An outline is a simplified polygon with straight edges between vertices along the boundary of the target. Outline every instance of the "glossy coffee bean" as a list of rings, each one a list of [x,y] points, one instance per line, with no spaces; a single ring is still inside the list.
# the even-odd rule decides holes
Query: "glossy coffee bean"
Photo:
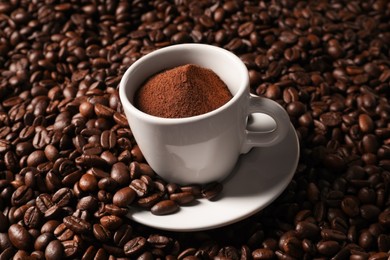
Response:
[[[102,242],[106,242],[110,240],[111,236],[111,232],[103,226],[99,224],[94,224],[93,227],[93,233],[96,239]]]
[[[174,193],[169,196],[170,200],[174,201],[180,205],[183,205],[188,204],[194,201],[195,199],[194,195],[190,193],[186,192],[182,192],[180,193]]]
[[[48,259],[60,259],[64,257],[64,248],[62,244],[59,240],[52,240],[47,246],[45,250],[45,258]]]
[[[64,223],[67,228],[78,234],[82,234],[89,233],[91,230],[91,224],[87,221],[77,217],[73,216],[68,216],[63,219],[63,221]]]
[[[126,255],[127,256],[131,256],[140,254],[140,252],[142,252],[146,246],[146,239],[143,237],[135,237],[127,242],[124,246],[124,252]]]
[[[45,251],[45,250],[47,246],[51,241],[55,239],[55,236],[51,233],[45,232],[47,233],[42,233],[41,235],[36,238],[34,245],[34,249],[38,251]]]
[[[124,163],[120,162],[113,164],[111,171],[111,178],[112,178],[121,185],[128,185],[130,181],[130,174],[128,168]]]
[[[33,238],[30,234],[26,228],[18,224],[14,224],[9,227],[8,232],[9,239],[12,244],[12,245],[21,250],[29,250],[32,246]]]
[[[134,200],[136,196],[136,193],[132,188],[128,187],[124,187],[116,192],[113,197],[113,204],[119,207],[126,207],[130,205]]]
[[[163,215],[170,214],[175,212],[179,209],[177,204],[174,201],[170,200],[164,200],[157,203],[151,208],[151,212],[156,215]]]

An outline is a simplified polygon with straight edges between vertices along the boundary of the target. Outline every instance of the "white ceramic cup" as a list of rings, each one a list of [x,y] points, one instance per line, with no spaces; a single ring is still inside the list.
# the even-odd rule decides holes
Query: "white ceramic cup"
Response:
[[[247,68],[239,58],[227,50],[214,46],[202,44],[181,44],[160,49],[152,52],[139,59],[128,68],[121,80],[119,88],[120,99],[133,134],[147,162],[155,172],[168,182],[174,182],[180,184],[203,184],[214,181],[220,181],[227,177],[234,167],[240,154],[248,152],[252,147],[262,147],[273,146],[285,138],[290,126],[289,118],[285,110],[277,103],[269,99],[253,96],[249,91],[249,78]],[[222,106],[210,112],[200,115],[184,118],[163,118],[150,115],[139,110],[133,104],[134,93],[150,77],[158,72],[185,64],[194,64],[213,70],[225,83],[233,95],[232,99]],[[276,127],[273,131],[265,132],[247,131],[248,116],[252,113],[264,113],[272,117],[276,123]]]

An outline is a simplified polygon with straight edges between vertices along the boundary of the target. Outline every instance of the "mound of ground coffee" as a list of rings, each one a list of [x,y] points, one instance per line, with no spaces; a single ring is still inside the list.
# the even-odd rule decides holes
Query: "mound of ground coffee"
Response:
[[[232,95],[226,85],[212,70],[191,64],[181,66],[158,73],[147,80],[136,93],[134,102],[136,107],[147,114],[165,118],[181,118],[194,116],[206,113],[216,109],[230,100]]]

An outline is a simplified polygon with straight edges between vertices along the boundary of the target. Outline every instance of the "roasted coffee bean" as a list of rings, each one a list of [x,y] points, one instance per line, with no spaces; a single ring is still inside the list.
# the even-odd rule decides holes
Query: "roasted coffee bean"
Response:
[[[10,259],[15,255],[15,251],[12,247],[9,247],[5,248],[2,252],[1,254],[0,252],[0,257],[4,259]]]
[[[79,107],[79,111],[81,115],[87,118],[89,118],[93,116],[94,114],[94,107],[92,103],[85,101],[87,102],[82,102]],[[85,74],[87,74],[87,71],[85,71]]]
[[[125,207],[131,204],[135,198],[136,197],[136,193],[132,188],[128,187],[124,187],[116,192],[113,197],[113,204],[114,204],[119,207]]]
[[[378,223],[374,223],[369,226],[368,230],[373,236],[377,237],[381,234],[384,232],[382,231],[384,231],[382,226]]]
[[[46,186],[49,191],[54,191],[60,189],[61,185],[61,180],[59,175],[60,174],[54,171],[55,170],[51,170],[46,174],[45,178],[45,182]]]
[[[332,229],[322,229],[321,232],[321,237],[326,240],[330,240],[343,241],[347,239],[347,236],[343,233],[340,231]]]
[[[67,188],[62,188],[52,195],[51,201],[57,205],[57,206],[62,207],[67,206],[73,197],[73,192],[71,189]]]
[[[91,143],[87,143],[89,144],[85,144],[82,148],[82,153],[88,155],[99,155],[101,154],[103,150],[101,146],[99,144]]]
[[[96,253],[94,257],[94,258],[99,259],[107,259],[109,257],[107,253],[103,248],[99,248]]]
[[[45,250],[45,258],[49,260],[53,259],[60,259],[64,257],[64,248],[62,244],[59,240],[52,240],[47,246]]]
[[[171,200],[164,200],[157,203],[151,208],[151,212],[156,215],[164,215],[171,214],[175,212],[179,209],[178,204]]]
[[[172,194],[180,191],[181,189],[181,187],[175,183],[169,183],[166,185],[166,189],[169,194]],[[188,192],[191,194],[194,194],[190,192]],[[199,191],[200,193],[200,190]]]
[[[73,172],[66,175],[61,181],[64,186],[71,186],[75,184],[79,179],[80,181],[81,174],[82,176],[82,172],[81,170],[77,170]]]
[[[91,226],[89,222],[80,218],[72,216],[68,216],[63,219],[65,226],[74,232],[78,234],[83,234],[87,233],[91,231]]]
[[[19,250],[15,253],[14,258],[17,259],[24,259],[29,258],[28,254],[24,251],[23,250]]]
[[[153,246],[153,247],[158,248],[165,248],[169,246],[173,242],[168,237],[160,235],[156,235],[154,234],[152,235],[151,235],[147,238],[147,242]]]
[[[7,248],[11,248],[13,247],[11,242],[10,241],[9,237],[7,233],[0,233],[0,248],[3,250]]]
[[[113,204],[107,204],[103,206],[106,213],[120,217],[121,216],[125,216],[128,212],[128,208],[126,207],[119,207]]]
[[[328,112],[326,113],[325,113],[320,116],[320,120],[324,125],[333,127],[338,125],[341,124],[342,119],[340,114],[336,112]]]
[[[328,241],[321,241],[317,243],[317,248],[318,252],[326,256],[331,256],[335,254],[340,250],[340,246],[338,242],[330,240]]]
[[[8,151],[11,147],[11,146],[10,142],[2,139],[0,139],[0,152],[4,152]]]
[[[180,193],[173,193],[169,195],[170,200],[174,201],[180,205],[184,205],[193,202],[195,198],[193,194],[186,192],[182,192]]]
[[[287,107],[287,111],[290,116],[298,117],[299,116],[303,115],[306,111],[305,105],[302,103],[298,101],[294,101],[290,103],[289,103]]]
[[[122,225],[123,221],[122,219],[114,215],[109,215],[107,216],[103,216],[100,220],[101,225],[109,230],[115,230],[120,226]]]
[[[119,184],[113,178],[109,177],[104,177],[98,181],[98,185],[99,189],[109,191],[115,191]]]
[[[73,240],[70,240],[62,242],[62,244],[64,248],[64,253],[65,257],[69,258],[73,258],[74,257],[79,253],[80,247],[79,243],[77,241]]]
[[[23,218],[24,222],[25,225],[30,228],[36,228],[40,226],[40,223],[43,217],[42,213],[39,210],[36,206],[30,206],[26,211]]]
[[[44,216],[46,218],[51,218],[56,217],[62,212],[62,208],[57,205],[54,205],[52,206],[48,209],[45,211]]]
[[[383,212],[379,214],[378,219],[380,224],[387,228],[390,226],[390,211],[386,210],[388,211],[383,211]]]
[[[44,224],[42,225],[41,229],[41,233],[53,233],[56,228],[57,228],[59,224],[62,224],[57,220],[50,220],[48,221]]]
[[[106,244],[103,244],[103,249],[108,253],[111,255],[124,256],[124,253],[123,248],[118,247]]]
[[[142,175],[146,175],[151,177],[155,176],[155,172],[153,170],[148,164],[144,163],[139,163],[139,165],[140,171]]]
[[[99,224],[94,224],[93,227],[93,233],[96,239],[97,239],[102,242],[106,242],[110,240],[111,236],[111,232],[103,226]]]
[[[99,103],[96,103],[94,107],[95,114],[98,116],[100,116],[110,118],[113,116],[114,112],[115,111],[106,106]]]
[[[147,194],[148,194],[151,188],[143,180],[139,179],[134,179],[136,180],[131,181],[130,188],[132,188],[136,193],[138,197],[143,197]]]
[[[155,193],[148,196],[140,198],[137,201],[137,205],[139,205],[141,207],[149,209],[157,203],[162,200],[162,198],[161,194],[157,193]]]
[[[198,185],[193,185],[189,186],[184,186],[180,187],[180,190],[183,192],[188,192],[192,194],[196,197],[198,197],[202,196],[202,188]]]
[[[61,241],[65,241],[70,239],[74,236],[74,232],[72,230],[68,229],[64,222],[58,225],[53,232],[53,233],[57,238],[57,239]]]
[[[105,151],[101,153],[100,157],[107,162],[108,165],[112,165],[116,163],[117,161],[118,163],[118,158],[112,153],[109,151]]]
[[[23,219],[25,213],[29,207],[29,206],[30,205],[26,204],[19,207],[15,208],[14,207],[11,213],[11,217],[10,221],[12,222],[16,222]]]
[[[45,147],[44,152],[45,155],[48,160],[53,162],[54,161],[58,158],[59,154],[59,152],[57,148],[53,145],[50,144]]]
[[[42,149],[45,148],[46,145],[49,144],[50,140],[49,139],[48,132],[44,129],[40,129],[42,130],[37,131],[33,139],[32,145],[33,143],[34,148],[38,149]]]
[[[98,257],[100,256],[98,254],[97,256],[97,251],[98,251],[94,246],[90,245],[85,251],[82,255],[82,259],[94,259],[95,255]]]
[[[118,124],[123,127],[128,127],[128,125],[129,125],[126,117],[122,113],[116,112],[115,112],[113,116],[114,121]]]
[[[85,196],[80,199],[77,204],[77,209],[84,210],[88,211],[93,212],[98,209],[98,201],[95,197],[91,196]]]
[[[83,148],[86,144],[86,140],[85,139],[82,135],[78,135],[72,139],[73,143],[73,144],[78,152],[81,153],[83,153]]]
[[[124,163],[120,162],[116,162],[112,167],[111,172],[111,178],[117,182],[118,184],[122,186],[127,185],[130,183],[130,175],[129,170]]]
[[[25,227],[22,226],[18,224],[13,224],[9,227],[8,232],[9,240],[12,244],[15,247],[21,250],[29,250],[32,246],[33,238],[30,234]]]
[[[45,251],[45,250],[47,246],[51,241],[55,239],[55,237],[52,233],[46,232],[47,233],[43,233],[37,237],[34,243],[34,249],[38,251]]]
[[[215,259],[239,259],[239,257],[237,249],[231,246],[228,246],[221,248],[218,253]]]
[[[156,181],[155,183],[152,178],[153,177],[151,177],[147,175],[141,175],[139,179],[142,181],[152,190],[155,188],[161,187],[156,182],[157,182],[159,181],[157,179]]]
[[[372,220],[377,218],[381,211],[380,210],[377,206],[368,204],[367,204],[360,206],[360,212],[361,216],[365,219]]]
[[[295,229],[298,237],[303,238],[301,239],[307,238],[312,239],[316,238],[319,234],[320,232],[320,228],[315,224],[308,221],[302,221],[297,223]]]
[[[19,134],[19,137],[21,141],[25,141],[33,137],[35,133],[35,128],[32,126],[27,126],[21,130]]]
[[[140,163],[143,162],[144,158],[142,153],[138,145],[133,146],[130,152],[133,159],[134,160]]]
[[[82,191],[87,192],[93,192],[97,190],[98,186],[98,182],[96,178],[93,174],[92,174],[87,173],[82,175],[79,181],[79,186]]]
[[[124,254],[125,252],[126,256],[130,256],[139,255],[145,248],[147,244],[146,238],[142,237],[135,237],[127,242],[124,246]]]
[[[261,249],[257,249],[252,252],[252,255],[253,259],[259,260],[268,259],[273,259],[275,258],[275,254],[273,250],[262,248]]]
[[[121,247],[125,245],[125,243],[131,239],[133,235],[133,229],[130,225],[124,224],[114,233],[113,238],[115,244]]]
[[[33,198],[33,190],[25,185],[23,185],[19,187],[13,192],[11,199],[12,204],[15,206],[19,206],[26,203],[28,201]]]
[[[311,255],[315,255],[317,251],[315,244],[310,240],[306,239],[303,239],[302,242],[302,247],[305,253]]]
[[[296,258],[300,258],[302,255],[303,254],[302,243],[295,235],[292,231],[291,233],[286,233],[280,238],[279,243],[279,249],[280,247],[283,251],[284,252],[289,255]]]
[[[380,234],[377,239],[378,249],[379,251],[384,252],[388,252],[388,251],[390,247],[390,239],[389,235],[384,234]]]
[[[384,259],[382,260],[388,259],[388,258],[390,255],[389,253],[381,252],[376,252],[378,253],[374,253],[368,258],[371,260],[380,260]]]
[[[110,193],[103,190],[99,190],[98,194],[97,195],[98,200],[105,203],[110,203],[112,201],[113,195]]]
[[[196,248],[187,248],[178,255],[178,259],[184,259],[189,257],[194,256],[194,255],[196,252],[197,251]],[[190,257],[189,259],[191,259]]]
[[[100,157],[96,155],[92,155],[84,154],[75,159],[76,164],[82,165],[87,167],[91,167],[104,168],[107,166],[107,162],[103,159]]]
[[[164,181],[160,180],[153,180],[152,178],[152,183],[151,185],[153,190],[163,195],[165,195],[167,192],[166,185],[165,187],[166,183]]]
[[[107,130],[102,132],[100,142],[102,148],[107,149],[111,149],[115,147],[117,138],[115,132]]]
[[[215,183],[211,183],[204,186],[201,191],[202,196],[210,200],[212,200],[214,199],[222,192],[223,188],[222,184],[217,182],[213,182]]]
[[[359,208],[359,202],[356,198],[352,197],[347,197],[343,199],[341,203],[341,207],[345,214],[346,213],[348,216],[353,217],[354,217],[358,215],[360,211]]]
[[[363,249],[368,250],[373,247],[374,243],[375,243],[375,239],[373,235],[369,232],[366,230],[365,229],[360,235],[358,239],[358,245],[362,247]]]

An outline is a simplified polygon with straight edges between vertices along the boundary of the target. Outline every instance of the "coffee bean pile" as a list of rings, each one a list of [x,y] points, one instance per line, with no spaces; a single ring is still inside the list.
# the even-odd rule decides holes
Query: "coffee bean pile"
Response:
[[[380,260],[389,258],[390,240],[390,5],[386,0],[350,1],[295,1],[289,0],[267,1],[198,1],[192,0],[117,1],[113,0],[101,1],[12,0],[0,2],[0,259],[199,259],[325,259]],[[200,197],[213,199],[223,187],[216,182],[205,187],[191,186],[183,187],[162,181],[145,162],[128,126],[118,95],[117,86],[125,70],[140,57],[160,47],[187,42],[206,43],[224,47],[239,56],[249,69],[252,92],[273,99],[285,107],[298,134],[301,148],[300,161],[293,180],[285,191],[274,203],[255,215],[237,223],[221,228],[190,233],[167,232],[143,226],[126,218],[128,205],[147,208],[156,214],[168,214],[177,211],[180,203],[186,204]]]

